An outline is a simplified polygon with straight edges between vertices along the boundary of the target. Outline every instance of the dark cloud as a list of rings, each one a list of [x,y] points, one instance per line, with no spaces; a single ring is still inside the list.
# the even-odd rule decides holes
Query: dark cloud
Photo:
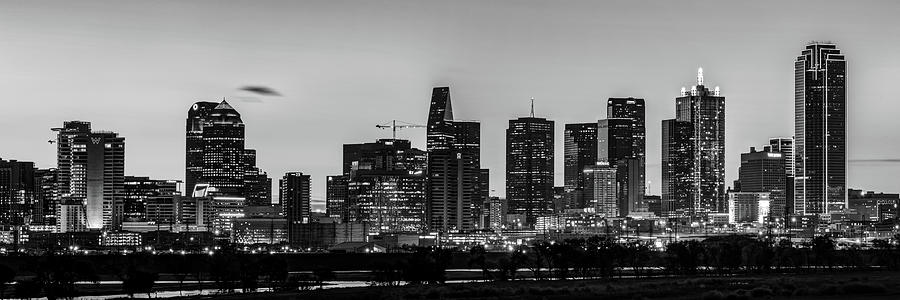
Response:
[[[849,162],[852,163],[900,163],[900,158],[882,158],[878,159],[850,159]]]
[[[245,86],[241,88],[240,89],[240,90],[266,96],[281,96],[281,94],[273,89],[269,87],[261,86]]]

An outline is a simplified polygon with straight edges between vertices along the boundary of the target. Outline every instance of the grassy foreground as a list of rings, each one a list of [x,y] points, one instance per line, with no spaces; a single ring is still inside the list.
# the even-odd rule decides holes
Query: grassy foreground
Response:
[[[228,299],[325,299],[329,300],[356,299],[711,299],[819,299],[823,298],[840,299],[900,299],[900,272],[851,272],[847,273],[829,273],[725,277],[625,279],[610,280],[522,281],[411,286],[354,288],[300,292],[264,293],[206,296],[201,298]],[[201,297],[187,297],[184,299],[197,299]]]

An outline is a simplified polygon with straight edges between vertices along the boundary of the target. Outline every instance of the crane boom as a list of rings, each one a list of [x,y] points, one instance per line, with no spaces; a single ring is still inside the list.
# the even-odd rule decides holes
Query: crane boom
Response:
[[[427,126],[422,125],[409,123],[401,121],[400,120],[401,124],[397,124],[398,120],[393,120],[386,124],[380,124],[376,125],[376,128],[385,129],[391,128],[392,132],[392,139],[396,139],[397,129],[406,128],[423,128]]]

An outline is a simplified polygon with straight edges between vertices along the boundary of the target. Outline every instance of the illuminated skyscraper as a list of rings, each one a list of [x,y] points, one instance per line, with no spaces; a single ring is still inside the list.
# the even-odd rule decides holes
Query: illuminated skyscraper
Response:
[[[698,71],[697,85],[692,86],[690,91],[682,87],[681,96],[676,98],[676,120],[682,122],[689,122],[692,127],[691,149],[693,162],[691,175],[692,185],[692,206],[696,213],[724,213],[727,209],[727,196],[725,188],[725,98],[721,96],[718,86],[713,90],[708,89],[704,84],[703,71],[701,67]]]
[[[688,214],[692,210],[693,192],[693,151],[692,134],[693,128],[690,122],[684,122],[672,119],[662,121],[662,156],[661,167],[662,171],[661,210],[665,216],[675,216]]]
[[[543,118],[532,117],[523,117],[509,121],[509,126],[506,132],[506,191],[510,214],[520,214],[525,216],[527,225],[534,226],[537,217],[552,214],[553,200],[554,174],[554,122]]]
[[[840,211],[847,207],[846,175],[846,71],[846,58],[834,44],[813,42],[805,48],[795,62],[795,168],[794,211],[798,214],[824,214]]]
[[[244,140],[245,132],[244,124],[239,113],[229,104],[224,99],[221,103],[201,102],[195,103],[189,111],[186,123],[186,173],[185,188],[186,194],[192,193],[196,184],[207,184],[214,195],[237,197],[245,197],[245,178],[247,167],[245,160],[245,144]]]
[[[21,226],[30,224],[32,219],[32,209],[35,205],[35,186],[34,163],[0,159],[0,225],[4,225]]]
[[[449,87],[435,87],[432,95],[427,126],[427,196],[428,202],[427,215],[429,227],[433,230],[444,232],[473,230],[476,224],[474,202],[481,200],[481,195],[477,189],[480,171],[480,123],[472,121],[464,121],[454,120],[450,96]]]
[[[306,175],[301,172],[287,172],[279,181],[279,200],[289,224],[297,224],[308,223],[311,215],[311,184],[310,175]]]
[[[326,212],[329,217],[336,218],[345,222],[347,221],[349,217],[347,208],[348,176],[340,175],[334,176],[327,176],[326,185]]]
[[[426,161],[426,152],[412,147],[408,140],[382,139],[373,143],[345,145],[345,149],[352,148],[358,149],[350,162],[351,168],[347,186],[347,206],[349,210],[350,222],[366,223],[372,233],[391,232],[418,232],[426,230],[426,179],[425,175]]]
[[[124,138],[113,132],[103,131],[91,131],[90,122],[74,121],[67,121],[62,128],[53,128],[58,132],[57,143],[58,169],[60,196],[73,211],[84,209],[75,215],[84,217],[83,223],[79,220],[72,220],[72,224],[83,224],[84,228],[117,230],[122,220],[125,156],[125,147]],[[75,226],[81,229],[81,225]]]
[[[794,213],[794,189],[795,169],[794,138],[787,138],[781,137],[779,138],[770,138],[770,146],[772,151],[781,153],[784,159],[785,181],[785,197],[784,210],[783,212],[785,215]]]
[[[586,201],[584,199],[585,176],[584,169],[597,163],[598,145],[597,121],[591,123],[584,123],[566,124],[564,134],[564,185],[567,195],[576,207],[571,208],[580,208],[584,206]]]
[[[762,151],[758,151],[752,146],[749,152],[741,154],[741,162],[739,170],[739,177],[740,187],[739,192],[763,192],[768,193],[771,201],[769,208],[770,216],[777,217],[783,217],[785,214],[785,207],[786,179],[784,167],[784,158],[783,153],[772,150],[770,146],[765,146]]]

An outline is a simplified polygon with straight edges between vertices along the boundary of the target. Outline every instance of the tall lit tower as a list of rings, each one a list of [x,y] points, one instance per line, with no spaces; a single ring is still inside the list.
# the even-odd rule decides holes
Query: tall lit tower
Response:
[[[532,116],[509,120],[509,126],[506,132],[506,193],[510,213],[525,215],[527,225],[534,225],[538,217],[552,213],[553,203],[554,165],[554,121],[535,117],[532,110]]]
[[[846,174],[846,58],[833,43],[814,42],[807,45],[795,62],[795,167],[794,212],[798,214],[825,214],[842,210],[847,207]]]
[[[428,225],[431,230],[443,232],[472,230],[476,226],[474,202],[481,200],[479,189],[480,163],[480,122],[454,120],[451,103],[449,87],[435,87],[432,94],[427,125],[427,173]]]
[[[208,184],[216,195],[238,197],[245,197],[245,175],[247,170],[245,144],[245,130],[241,115],[224,99],[221,103],[203,102],[196,102],[189,111],[186,123],[186,167],[185,194],[190,195],[197,184]]]
[[[703,68],[699,68],[697,76],[697,84],[691,87],[689,91],[682,87],[681,96],[676,98],[676,120],[682,122],[689,122],[691,127],[692,159],[691,181],[693,186],[692,191],[692,207],[695,213],[724,213],[727,209],[725,186],[725,98],[720,95],[719,86],[710,91],[704,84]]]

